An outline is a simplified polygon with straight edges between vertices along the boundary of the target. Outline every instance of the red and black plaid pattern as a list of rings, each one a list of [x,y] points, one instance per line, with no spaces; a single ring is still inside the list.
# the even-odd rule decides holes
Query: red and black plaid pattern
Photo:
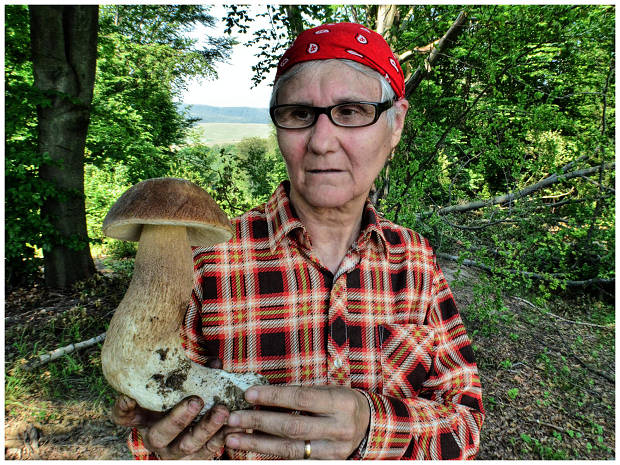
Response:
[[[184,322],[183,337],[188,356],[197,362],[205,364],[208,358],[219,357],[225,370],[239,372],[260,372],[273,384],[323,385],[337,384],[357,389],[367,397],[371,408],[371,419],[366,446],[354,456],[365,459],[469,459],[477,453],[484,414],[479,377],[470,344],[450,290],[435,260],[434,254],[424,237],[379,217],[370,202],[366,203],[360,236],[347,254],[335,275],[322,265],[312,251],[310,239],[288,199],[289,183],[283,182],[267,203],[234,220],[236,235],[228,243],[209,248],[195,248],[195,284]],[[137,457],[146,453],[135,431],[129,442]],[[225,454],[234,459],[274,458],[228,450]]]

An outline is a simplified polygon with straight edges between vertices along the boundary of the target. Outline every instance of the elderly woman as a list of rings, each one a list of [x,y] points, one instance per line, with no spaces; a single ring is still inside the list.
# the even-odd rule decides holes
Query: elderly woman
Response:
[[[356,23],[326,24],[303,32],[280,60],[270,110],[289,175],[267,202],[234,220],[236,235],[230,242],[208,249],[195,249],[196,282],[183,327],[186,350],[194,361],[238,372],[259,371],[271,384],[249,388],[244,396],[256,409],[230,412],[219,404],[196,423],[192,423],[203,404],[199,398],[187,398],[166,414],[147,413],[126,397],[119,398],[112,412],[117,423],[134,427],[129,444],[137,457],[253,459],[257,458],[322,459],[474,458],[478,448],[483,414],[480,383],[470,344],[449,289],[426,239],[379,216],[367,198],[375,179],[399,141],[409,103],[404,97],[404,75],[383,37]]]

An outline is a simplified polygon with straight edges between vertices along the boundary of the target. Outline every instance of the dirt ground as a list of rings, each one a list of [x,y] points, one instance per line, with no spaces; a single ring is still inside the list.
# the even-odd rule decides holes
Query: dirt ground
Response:
[[[486,414],[478,459],[615,459],[615,326],[588,323],[589,314],[574,313],[571,309],[584,307],[582,299],[568,300],[552,310],[553,316],[523,300],[511,297],[504,298],[505,311],[500,315],[489,314],[487,320],[469,308],[481,297],[476,289],[477,275],[470,269],[463,269],[459,275],[451,262],[440,262],[451,285],[473,345],[482,381]],[[83,394],[79,399],[62,400],[25,394],[5,405],[5,459],[54,459],[61,460],[96,459],[131,459],[126,446],[127,429],[115,426],[109,418],[107,404]],[[36,290],[37,298],[25,299],[23,295],[34,295],[32,288],[6,290],[5,330],[18,325],[45,326],[59,313],[70,311],[80,298],[87,311],[100,308],[102,296],[78,297],[75,292],[53,293],[42,288]],[[14,363],[16,342],[6,339],[5,344],[5,368]]]

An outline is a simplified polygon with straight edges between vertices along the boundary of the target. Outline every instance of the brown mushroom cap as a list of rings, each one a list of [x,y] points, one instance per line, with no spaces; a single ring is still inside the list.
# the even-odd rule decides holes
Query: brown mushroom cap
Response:
[[[190,245],[195,246],[207,246],[226,241],[232,237],[233,229],[227,216],[207,192],[192,182],[176,178],[153,178],[141,182],[133,186],[124,193],[110,209],[103,222],[102,230],[106,236],[127,241],[139,241],[143,224],[186,226]]]

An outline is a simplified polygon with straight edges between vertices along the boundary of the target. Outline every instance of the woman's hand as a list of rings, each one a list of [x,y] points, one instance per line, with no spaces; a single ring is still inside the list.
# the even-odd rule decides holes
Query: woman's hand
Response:
[[[275,455],[288,459],[299,459],[304,457],[305,441],[311,441],[311,459],[346,459],[355,451],[366,434],[370,418],[370,410],[367,399],[359,392],[349,388],[338,386],[305,387],[299,386],[255,386],[248,389],[245,394],[246,400],[254,405],[285,408],[305,413],[299,415],[265,410],[248,410],[232,412],[228,419],[228,425],[245,430],[254,430],[253,434],[246,434],[236,431],[226,436],[226,446],[235,449]]]
[[[228,419],[229,412],[224,406],[216,405],[196,423],[191,424],[201,410],[203,405],[202,400],[196,397],[192,397],[185,399],[178,404],[168,413],[148,411],[142,408],[131,398],[122,395],[117,398],[112,411],[112,418],[114,422],[122,426],[135,427],[140,431],[146,448],[162,459],[211,459],[219,457],[222,453],[224,448],[224,433],[222,427]]]

